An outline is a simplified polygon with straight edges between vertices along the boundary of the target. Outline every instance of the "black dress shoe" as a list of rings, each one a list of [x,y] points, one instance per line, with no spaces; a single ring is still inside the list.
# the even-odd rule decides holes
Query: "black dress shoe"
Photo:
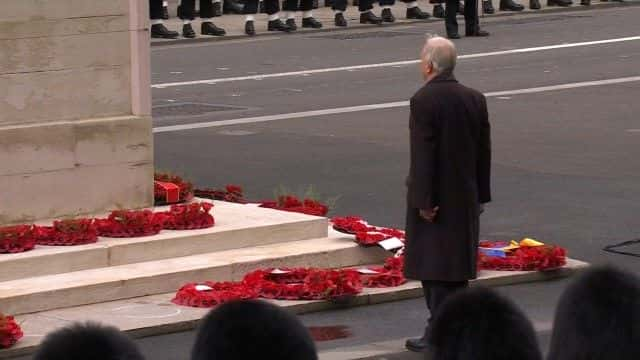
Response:
[[[291,30],[292,31],[296,31],[297,29],[297,25],[295,21],[295,19],[287,19],[285,23]]]
[[[487,31],[479,29],[477,29],[473,31],[466,31],[465,35],[468,37],[487,37],[490,35]]]
[[[384,23],[385,22],[392,23],[396,21],[395,17],[392,12],[391,9],[383,9],[381,13],[381,17]]]
[[[311,28],[318,29],[323,27],[322,23],[312,17],[307,17],[309,18],[303,18],[302,23],[302,27],[305,28]]]
[[[290,32],[294,30],[284,23],[279,19],[275,20],[273,20],[268,22],[268,31],[275,31]]]
[[[338,27],[347,27],[347,21],[342,13],[337,13],[334,18],[335,26]]]
[[[201,25],[201,34],[203,35],[222,36],[226,34],[225,30],[217,26],[211,22],[203,22]]]
[[[224,1],[223,8],[223,12],[226,13],[242,14],[244,9],[244,4],[239,3],[235,0],[222,0]]]
[[[405,346],[409,351],[422,353],[426,352],[428,344],[424,336],[423,338],[409,339],[406,341]]]
[[[168,7],[164,6],[162,12],[162,19],[167,20],[169,19],[169,16]]]
[[[216,2],[214,3],[213,4],[213,17],[218,17],[222,16],[222,6],[220,2]]]
[[[151,27],[151,38],[155,38],[174,39],[178,37],[179,37],[179,33],[175,31],[171,31],[167,29],[164,25],[165,24],[153,24]]]
[[[491,0],[483,0],[482,5],[482,10],[484,14],[494,14],[495,12],[495,8],[494,8]]]
[[[433,8],[433,16],[437,18],[445,18],[445,12],[444,7],[440,4],[435,4]]]
[[[461,38],[459,34],[457,33],[450,33],[452,34],[447,34],[447,37],[450,39],[459,39]]]
[[[360,23],[363,24],[374,24],[378,25],[382,24],[383,20],[379,17],[374,14],[370,11],[366,11],[368,12],[361,13],[360,16]]]
[[[539,0],[530,0],[529,8],[533,10],[537,10],[541,9],[541,5]]]
[[[510,0],[501,0],[500,3],[500,10],[503,11],[520,11],[524,10],[524,6],[515,2],[516,1]]]
[[[412,19],[425,20],[429,18],[430,18],[430,14],[421,10],[419,7],[415,6],[416,7],[408,8],[406,11],[406,18],[408,19]]]
[[[547,2],[547,6],[553,6],[568,7],[572,5],[572,1],[570,0],[548,0]]]
[[[255,36],[256,34],[254,23],[253,21],[246,21],[245,24],[245,34],[249,35],[250,36]]]
[[[584,6],[590,6],[591,4],[591,0],[581,0],[581,5]]]
[[[196,34],[194,30],[193,29],[191,24],[184,24],[183,26],[182,35],[183,37],[188,38],[195,38],[196,36]]]

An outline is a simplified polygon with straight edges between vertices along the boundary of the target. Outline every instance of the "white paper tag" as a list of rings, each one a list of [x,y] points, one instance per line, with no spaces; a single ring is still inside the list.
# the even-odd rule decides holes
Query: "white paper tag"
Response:
[[[372,275],[379,274],[379,272],[377,271],[366,268],[362,268],[357,270],[358,273],[366,275]]]
[[[279,269],[275,268],[277,269],[272,270],[271,273],[272,274],[279,275],[283,274],[287,274],[291,272],[292,271],[287,271]]]
[[[381,241],[377,244],[380,246],[384,249],[388,251],[389,251],[400,248],[404,246],[404,244],[399,238],[393,237],[386,240]]]
[[[196,285],[195,288],[196,291],[209,291],[213,290],[213,288],[207,285]]]

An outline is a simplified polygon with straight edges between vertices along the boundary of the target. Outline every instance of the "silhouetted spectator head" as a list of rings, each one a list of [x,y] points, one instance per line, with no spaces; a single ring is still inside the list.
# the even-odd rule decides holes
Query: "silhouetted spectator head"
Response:
[[[549,360],[639,360],[640,354],[640,279],[632,274],[610,267],[599,267],[587,271],[570,284],[561,298],[557,308],[549,355]]]
[[[144,359],[135,343],[128,337],[116,328],[93,323],[77,323],[67,327],[54,331],[47,335],[39,347],[33,358],[35,360],[142,360]]]
[[[470,288],[452,295],[440,308],[434,319],[429,338],[435,360],[541,360],[541,354],[533,327],[525,315],[509,300],[486,288]]]
[[[261,301],[238,301],[224,304],[213,310],[203,319],[192,352],[192,360],[245,360],[266,359],[289,360],[317,360],[317,354],[315,345],[308,331],[295,316],[278,306]]]

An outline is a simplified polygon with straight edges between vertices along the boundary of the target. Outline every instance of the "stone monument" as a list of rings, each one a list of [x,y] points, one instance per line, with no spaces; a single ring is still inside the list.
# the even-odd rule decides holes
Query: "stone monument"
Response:
[[[3,0],[0,15],[0,225],[50,218],[96,213],[115,208],[138,208],[152,205],[153,199],[153,145],[151,115],[148,16],[148,1],[141,0]]]

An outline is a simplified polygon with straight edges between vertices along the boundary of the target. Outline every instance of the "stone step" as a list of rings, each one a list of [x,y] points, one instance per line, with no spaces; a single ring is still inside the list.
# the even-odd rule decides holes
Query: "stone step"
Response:
[[[76,321],[93,321],[113,325],[134,337],[145,337],[195,329],[199,321],[211,310],[206,308],[196,308],[180,306],[170,303],[175,291],[168,293],[52,310],[16,316],[27,336],[12,348],[0,351],[0,359],[11,358],[32,353],[47,333]],[[566,266],[562,269],[546,272],[526,272],[480,271],[478,279],[471,282],[471,286],[501,286],[527,282],[544,281],[567,276],[586,268],[589,264],[570,258]],[[348,306],[365,306],[420,297],[423,296],[420,282],[412,281],[398,287],[375,289],[365,289]],[[393,358],[394,354],[404,352],[403,340],[394,341],[388,346],[368,346],[346,349],[341,348],[320,353],[320,360],[346,360],[370,358]],[[344,305],[338,305],[325,301],[271,301],[298,314],[331,310]],[[364,249],[371,252],[376,249]]]
[[[136,238],[101,238],[94,244],[67,247],[45,246],[37,246],[34,250],[17,254],[0,254],[0,282],[39,276],[56,274],[172,258],[219,251],[285,242],[326,237],[328,226],[326,218],[317,217],[262,208],[255,206],[216,201],[213,212],[217,224],[213,228],[198,230],[176,231],[166,230],[155,236]],[[155,211],[166,211],[169,207],[157,207]]]
[[[93,269],[67,273],[0,282],[0,309],[6,314],[22,314],[59,308],[69,307],[171,292],[175,291],[186,282],[211,280],[216,281],[239,280],[248,272],[259,268],[272,267],[322,267],[335,268],[382,262],[390,254],[379,248],[364,248],[357,245],[352,239],[332,231],[329,237],[228,250],[197,255]]]

